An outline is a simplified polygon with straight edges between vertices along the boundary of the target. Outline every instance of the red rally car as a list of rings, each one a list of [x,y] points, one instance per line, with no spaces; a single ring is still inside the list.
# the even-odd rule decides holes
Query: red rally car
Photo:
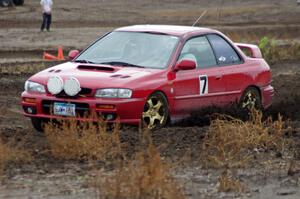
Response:
[[[271,73],[268,65],[263,58],[258,47],[250,44],[238,44],[233,42],[220,32],[212,29],[195,27],[160,25],[137,25],[119,28],[103,36],[83,51],[72,50],[69,54],[70,61],[44,70],[30,77],[25,84],[25,90],[22,94],[22,104],[24,115],[31,118],[33,125],[37,130],[41,131],[43,122],[53,119],[73,117],[78,120],[92,119],[85,116],[95,112],[108,122],[120,121],[121,123],[138,125],[142,122],[151,128],[164,125],[169,121],[180,119],[188,115],[193,111],[209,106],[223,106],[233,102],[238,102],[241,108],[249,108],[254,107],[264,109],[270,106],[274,92],[271,82]],[[246,50],[248,55],[244,55]]]

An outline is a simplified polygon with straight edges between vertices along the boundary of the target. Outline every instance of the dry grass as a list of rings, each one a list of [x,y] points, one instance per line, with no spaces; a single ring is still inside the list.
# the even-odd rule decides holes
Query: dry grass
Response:
[[[99,160],[114,163],[115,169],[110,176],[107,172],[102,171],[94,181],[93,185],[99,193],[99,198],[184,198],[184,194],[175,181],[169,172],[169,166],[161,161],[160,153],[153,143],[149,133],[141,134],[141,139],[138,151],[132,158],[128,157],[120,140],[120,131],[118,125],[110,132],[104,123],[82,122],[77,122],[74,120],[65,120],[58,124],[53,122],[45,125],[45,132],[49,145],[53,157],[66,160]]]
[[[93,186],[97,191],[99,198],[185,198],[183,190],[177,183],[170,173],[171,166],[162,161],[158,150],[153,143],[149,133],[141,133],[141,137],[139,141],[137,152],[131,156],[126,155],[126,145],[120,141],[120,131],[117,125],[112,132],[107,131],[106,127],[103,123],[81,122],[81,123],[71,120],[65,120],[59,125],[53,123],[46,126],[45,131],[49,144],[52,155],[56,158],[68,160],[99,160],[113,163],[113,171],[101,170],[93,182]],[[225,192],[244,192],[245,189],[238,179],[229,174],[230,169],[248,166],[257,154],[270,151],[283,154],[292,143],[286,135],[291,130],[279,115],[278,120],[274,121],[270,118],[263,121],[263,116],[261,112],[256,111],[252,111],[249,121],[244,121],[223,115],[216,118],[211,124],[203,141],[201,159],[204,167],[211,168],[221,168],[226,171],[219,178],[218,190]]]
[[[13,144],[5,143],[0,139],[0,173],[1,175],[6,165],[13,163],[17,163],[28,162],[32,160],[32,158],[31,154],[27,151],[23,149],[17,145]]]
[[[96,123],[90,122],[83,122],[79,123],[74,120],[66,120],[59,123],[50,123],[45,126],[45,132],[50,148],[51,153],[55,158],[67,160],[99,160],[103,161],[116,158],[121,154],[121,144],[119,136],[119,127],[116,123],[114,130],[112,132],[108,132],[105,124],[101,122]]]
[[[182,190],[175,181],[173,177],[170,175],[169,166],[162,162],[159,151],[152,143],[151,138],[147,148],[137,153],[132,160],[123,159],[114,172],[110,175],[105,172],[101,172],[97,178],[95,186],[99,194],[99,198],[128,198],[132,199],[147,198],[163,198],[168,199],[185,198]]]
[[[222,173],[223,174],[219,177],[219,181],[218,190],[222,192],[244,192],[245,190],[245,189],[239,180],[235,179],[231,176],[229,175],[228,170],[227,170]]]
[[[290,127],[286,127],[286,123],[283,121],[281,115],[277,121],[273,121],[270,117],[266,121],[262,121],[262,113],[256,111],[252,111],[250,120],[245,122],[238,119],[223,116],[213,121],[209,128],[208,132],[204,140],[202,148],[203,154],[203,165],[206,167],[216,167],[227,168],[242,167],[248,164],[250,160],[252,160],[255,153],[271,150],[278,153],[282,153],[286,147],[290,144],[291,140],[285,137],[286,133],[290,131]]]
[[[293,151],[294,142],[288,137],[288,133],[292,132],[290,128],[280,115],[278,116],[278,120],[274,121],[270,118],[263,120],[263,113],[252,109],[249,121],[244,121],[227,116],[222,115],[213,121],[212,122],[203,141],[202,150],[202,158],[201,158],[203,166],[207,168],[221,168],[225,170],[219,178],[218,186],[218,190],[224,192],[238,192],[240,193],[245,191],[245,187],[238,180],[228,173],[235,168],[248,167],[255,163],[255,158],[261,153],[269,152],[269,156],[288,153],[289,156]]]
[[[160,153],[153,143],[149,133],[141,134],[140,142],[138,152],[131,157],[133,158],[128,157],[120,140],[120,131],[117,125],[111,132],[107,130],[106,125],[100,122],[96,124],[92,122],[77,122],[74,120],[66,120],[59,123],[50,123],[45,126],[45,132],[49,145],[51,153],[55,158],[67,160],[99,160],[114,163],[115,169],[110,176],[107,172],[101,172],[93,184],[99,192],[99,197],[104,198],[184,198],[183,192],[169,172],[170,167],[161,161]]]

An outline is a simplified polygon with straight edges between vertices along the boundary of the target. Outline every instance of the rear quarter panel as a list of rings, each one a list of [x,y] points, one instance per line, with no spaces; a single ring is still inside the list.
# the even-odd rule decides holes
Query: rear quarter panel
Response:
[[[265,97],[263,93],[265,88],[271,86],[271,82],[272,80],[270,68],[268,64],[266,63],[264,59],[248,58],[247,58],[244,65],[243,70],[245,74],[245,82],[242,87],[242,91],[241,95],[249,86],[254,86],[258,88],[259,88],[262,99],[262,102],[265,108],[266,106],[268,105],[266,104],[271,102],[266,102],[264,98]]]

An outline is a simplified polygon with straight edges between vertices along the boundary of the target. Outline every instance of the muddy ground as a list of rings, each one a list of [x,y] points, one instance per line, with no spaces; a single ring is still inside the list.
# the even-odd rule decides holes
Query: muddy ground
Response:
[[[0,8],[0,131],[2,139],[6,140],[11,138],[21,140],[26,149],[30,150],[35,158],[30,163],[7,166],[2,178],[0,188],[0,198],[96,198],[96,191],[89,184],[102,164],[71,161],[63,161],[55,159],[49,153],[45,136],[37,132],[32,128],[29,120],[21,115],[20,98],[25,80],[35,71],[56,64],[42,61],[42,51],[47,50],[54,53],[58,45],[62,45],[65,51],[72,49],[83,49],[94,40],[106,32],[123,25],[148,23],[165,24],[179,24],[190,25],[205,10],[209,11],[201,23],[202,26],[217,28],[229,34],[240,35],[239,40],[257,43],[259,38],[266,35],[287,43],[300,42],[300,6],[296,7],[296,1],[292,0],[243,1],[239,0],[217,1],[191,0],[156,0],[152,1],[140,0],[135,1],[109,0],[91,0],[87,3],[83,1],[75,0],[55,1],[52,32],[39,32],[41,17],[38,1],[34,0],[26,0],[24,7]],[[300,198],[300,173],[291,176],[287,175],[289,162],[283,158],[271,159],[270,167],[266,168],[264,162],[260,162],[251,168],[237,170],[236,174],[247,187],[248,191],[242,194],[234,193],[221,193],[217,191],[218,176],[222,171],[201,169],[199,162],[199,154],[201,142],[209,123],[197,115],[183,122],[154,132],[153,136],[154,142],[158,145],[168,144],[161,149],[162,156],[173,161],[177,160],[188,152],[193,155],[191,160],[173,171],[174,176],[183,187],[188,198],[231,198],[235,197],[244,198]],[[273,105],[265,114],[275,117],[280,113],[287,119],[291,119],[291,124],[295,130],[294,138],[299,147],[295,149],[300,151],[300,60],[272,63],[273,82],[276,92]],[[134,135],[137,132],[127,135],[124,139],[132,143],[136,141]],[[295,163],[300,169],[300,161],[299,156]],[[265,160],[269,159],[266,154]]]

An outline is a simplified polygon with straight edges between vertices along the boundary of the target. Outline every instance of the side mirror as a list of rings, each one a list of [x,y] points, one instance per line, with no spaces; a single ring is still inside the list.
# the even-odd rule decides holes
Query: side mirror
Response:
[[[80,52],[77,50],[71,50],[68,55],[69,60],[72,60],[79,55]]]
[[[184,70],[191,70],[196,68],[196,62],[194,60],[188,59],[184,59],[180,61],[175,65],[174,71],[175,69],[175,71]]]

